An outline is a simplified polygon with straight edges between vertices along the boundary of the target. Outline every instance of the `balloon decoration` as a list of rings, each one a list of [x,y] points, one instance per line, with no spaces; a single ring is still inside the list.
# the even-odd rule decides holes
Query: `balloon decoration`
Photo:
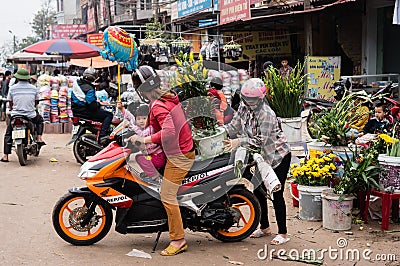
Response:
[[[133,37],[124,30],[118,27],[110,26],[104,32],[104,37],[103,41],[104,49],[100,53],[103,58],[111,61],[115,61],[123,63],[126,69],[130,71],[136,69],[138,65],[138,53],[139,55],[138,47],[133,38]]]

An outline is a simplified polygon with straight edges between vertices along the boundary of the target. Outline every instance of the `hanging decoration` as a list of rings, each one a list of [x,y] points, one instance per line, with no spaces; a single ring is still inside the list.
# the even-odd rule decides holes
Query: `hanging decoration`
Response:
[[[242,57],[242,46],[234,41],[232,36],[232,40],[224,45],[223,52],[224,57],[233,60],[238,60],[241,55]]]
[[[191,50],[191,42],[187,40],[186,40],[181,36],[171,42],[171,53],[175,55],[176,55],[180,52],[182,52],[184,54],[189,54]]]
[[[109,26],[104,32],[104,36],[103,43],[104,49],[100,53],[103,58],[112,61],[116,61],[122,63],[127,70],[131,71],[136,69],[138,65],[138,57],[139,53],[137,45],[134,40],[133,36],[132,36],[124,30],[118,27],[114,26]]]
[[[156,38],[152,39],[150,38],[146,38],[141,40],[140,41],[140,52],[145,58],[150,56],[151,57],[157,62],[167,62],[169,53],[168,49],[168,45],[160,38]]]

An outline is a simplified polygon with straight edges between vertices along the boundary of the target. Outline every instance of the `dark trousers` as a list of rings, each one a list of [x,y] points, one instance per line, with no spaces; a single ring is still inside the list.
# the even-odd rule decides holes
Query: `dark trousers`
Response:
[[[274,170],[282,186],[281,190],[273,193],[274,200],[272,200],[278,227],[278,234],[287,234],[286,219],[286,207],[284,197],[283,195],[288,172],[290,167],[291,157],[291,152],[285,156],[280,164]],[[267,199],[259,189],[254,190],[255,195],[259,201],[261,207],[261,211],[260,228],[263,229],[269,228],[268,212],[268,208]],[[263,182],[261,185],[266,192],[266,189]]]
[[[74,108],[72,109],[73,113],[74,116],[88,119],[102,123],[102,125],[100,133],[100,137],[103,137],[108,135],[109,133],[109,129],[113,118],[113,114],[111,112],[101,109],[93,110],[87,109],[84,107],[77,107],[79,108]]]
[[[12,116],[7,126],[5,135],[4,136],[4,154],[11,154],[12,144],[12,128],[11,124]],[[44,130],[43,123],[44,120],[40,114],[37,114],[36,117],[30,119],[36,126],[36,130],[38,135],[42,135]]]

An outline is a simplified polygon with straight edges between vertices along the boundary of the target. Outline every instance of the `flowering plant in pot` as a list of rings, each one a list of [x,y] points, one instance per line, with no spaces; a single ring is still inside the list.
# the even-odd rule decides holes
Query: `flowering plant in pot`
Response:
[[[307,160],[300,160],[300,165],[296,164],[291,165],[290,172],[291,176],[296,180],[297,184],[305,186],[327,186],[333,181],[337,171],[339,169],[340,163],[338,156],[328,151],[322,152],[317,150],[316,156]]]
[[[348,134],[352,125],[356,124],[364,114],[361,111],[360,107],[367,102],[371,102],[371,99],[364,90],[359,92],[353,93],[347,95],[337,102],[333,108],[325,112],[318,113],[314,113],[311,120],[308,125],[311,135],[315,135],[318,139],[334,146],[346,146],[354,139],[354,135]]]
[[[172,87],[178,88],[178,95],[183,104],[187,116],[191,123],[193,132],[198,135],[208,136],[216,133],[217,123],[213,110],[213,105],[208,96],[207,88],[208,70],[204,67],[201,55],[199,60],[195,62],[193,53],[187,54],[179,53],[175,59],[177,66],[172,75],[169,75],[169,80]]]
[[[218,123],[215,116],[214,109],[214,102],[208,95],[207,86],[208,70],[204,67],[202,57],[198,60],[194,60],[193,53],[187,54],[179,53],[175,60],[177,65],[174,72],[169,75],[169,81],[172,87],[176,88],[187,118],[191,125],[193,136],[197,149],[198,154],[204,159],[214,157],[224,152],[222,140],[226,138],[226,133],[224,127],[218,127]]]
[[[355,195],[357,198],[360,192],[367,192],[374,188],[379,188],[378,180],[380,173],[384,171],[379,165],[377,158],[378,156],[378,152],[375,146],[371,146],[367,148],[360,149],[356,147],[352,150],[352,154],[350,155],[346,153],[346,158],[343,162],[344,171],[339,183],[334,188],[333,193],[340,195],[339,202],[344,199],[348,195]]]

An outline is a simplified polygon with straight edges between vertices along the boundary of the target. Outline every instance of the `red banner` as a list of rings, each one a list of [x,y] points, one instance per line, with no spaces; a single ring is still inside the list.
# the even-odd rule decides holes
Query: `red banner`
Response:
[[[220,24],[225,24],[233,22],[239,20],[245,20],[250,18],[250,11],[249,0],[223,0],[219,2],[220,10]]]
[[[100,48],[103,49],[103,35],[102,33],[98,33],[96,34],[87,34],[87,42]]]
[[[85,24],[53,24],[49,27],[51,27],[51,31],[50,35],[51,39],[71,39],[76,37],[87,32],[87,25]]]

